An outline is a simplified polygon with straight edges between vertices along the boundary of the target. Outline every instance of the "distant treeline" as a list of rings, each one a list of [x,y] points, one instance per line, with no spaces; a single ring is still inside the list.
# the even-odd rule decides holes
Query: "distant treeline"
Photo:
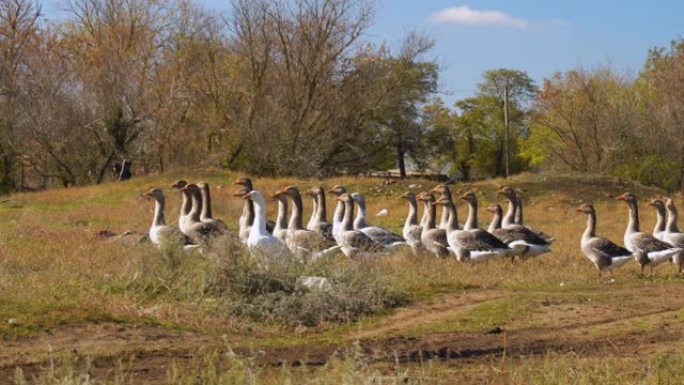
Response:
[[[406,160],[417,167],[455,174],[464,179],[505,175],[538,166],[608,173],[676,189],[681,188],[684,175],[684,47],[678,41],[669,49],[652,49],[643,70],[635,79],[606,68],[556,74],[539,89],[524,71],[503,68],[485,72],[476,94],[447,107],[436,95],[441,92],[438,62],[430,56],[434,43],[429,37],[411,31],[395,49],[370,42],[366,34],[374,19],[374,3],[368,0],[234,0],[227,15],[210,14],[198,2],[163,0],[65,0],[56,7],[66,12],[54,21],[44,20],[39,3],[28,0],[0,0],[0,192],[30,188],[97,183],[113,178],[114,164],[131,160],[134,172],[144,173],[180,167],[225,167],[256,175],[324,176],[396,168],[405,173]]]

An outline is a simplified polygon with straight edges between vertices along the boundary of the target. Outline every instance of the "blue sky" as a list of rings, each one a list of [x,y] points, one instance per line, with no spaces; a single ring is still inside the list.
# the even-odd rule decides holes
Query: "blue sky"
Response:
[[[580,66],[589,69],[610,63],[616,69],[637,73],[643,63],[648,49],[654,46],[667,46],[672,39],[684,37],[684,1],[584,0],[565,1],[539,0],[476,0],[464,2],[448,0],[377,0],[375,23],[367,34],[367,38],[379,43],[385,41],[395,48],[406,33],[412,30],[421,31],[434,38],[436,43],[432,56],[441,65],[441,88],[448,103],[472,95],[485,70],[499,68],[514,68],[526,71],[538,83],[555,72]],[[224,12],[229,9],[229,0],[197,0],[209,9]],[[56,0],[45,0],[44,10],[49,15]]]

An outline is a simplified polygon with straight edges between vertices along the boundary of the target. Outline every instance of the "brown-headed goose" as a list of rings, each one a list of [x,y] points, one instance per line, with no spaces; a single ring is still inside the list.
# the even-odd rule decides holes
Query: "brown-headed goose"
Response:
[[[507,243],[496,234],[488,230],[487,231],[479,229],[478,214],[477,212],[478,208],[478,202],[475,192],[469,191],[460,196],[459,198],[466,201],[469,206],[469,211],[467,219],[463,229],[469,231],[477,231],[475,232],[483,231],[493,235],[495,237],[500,240],[513,250],[505,254],[511,257],[512,259],[516,256],[522,256],[529,251],[529,246],[519,243],[510,245],[512,244]],[[499,213],[499,225],[501,219]],[[490,223],[490,228],[493,227]]]
[[[188,226],[189,215],[192,205],[191,199],[190,199],[188,194],[181,192],[182,202],[180,208],[180,210],[178,222],[178,226],[181,231],[186,231]],[[188,183],[184,180],[178,180],[170,187],[179,190],[183,189]]]
[[[201,194],[202,205],[200,215],[200,221],[206,223],[211,223],[223,229],[223,230],[227,230],[227,226],[220,220],[213,218],[210,190],[209,184],[205,182],[201,182],[197,184]]]
[[[453,200],[451,192],[447,185],[441,183],[431,190],[440,194],[453,202]],[[440,222],[437,226],[437,228],[446,229],[449,219],[450,212],[447,207],[442,206],[441,218]]]
[[[276,219],[274,228],[272,234],[282,242],[287,244],[288,228],[287,216],[288,206],[288,198],[287,194],[282,194],[278,192],[273,196],[278,202],[278,211]]]
[[[403,229],[403,236],[407,243],[412,249],[415,254],[419,254],[423,249],[421,240],[422,228],[418,223],[418,208],[416,196],[413,192],[409,191],[401,195],[401,198],[406,199],[409,207],[407,217]]]
[[[220,236],[226,234],[226,229],[217,222],[202,222],[200,219],[200,214],[202,203],[202,199],[200,190],[198,186],[194,184],[187,184],[181,191],[186,194],[188,194],[192,202],[192,207],[190,212],[188,215],[188,222],[187,227],[184,233],[194,241],[198,243],[205,241],[212,237]]]
[[[341,226],[345,212],[345,204],[337,198],[337,202],[335,210],[333,214],[332,233],[335,240],[339,243],[339,239],[338,236],[341,230]],[[346,187],[339,185],[335,185],[328,191],[338,197],[346,193]]]
[[[629,219],[624,238],[625,247],[632,252],[635,258],[641,267],[642,275],[645,266],[652,268],[672,258],[684,249],[676,248],[669,244],[660,240],[648,233],[640,232],[639,225],[638,205],[636,196],[632,192],[627,192],[615,198],[627,203],[629,210]]]
[[[337,237],[339,246],[341,246],[341,250],[345,256],[352,258],[359,256],[365,256],[383,249],[383,246],[375,242],[365,234],[359,231],[353,229],[353,223],[354,201],[349,194],[343,193],[335,199],[344,204],[344,213],[339,232]]]
[[[428,217],[422,229],[421,236],[421,245],[429,252],[440,258],[448,257],[450,252],[445,229],[437,228],[436,225],[436,214],[435,197],[430,193],[424,192],[419,194],[416,199],[424,203],[424,210],[428,213]]]
[[[524,259],[537,256],[546,253],[550,251],[550,242],[545,239],[535,232],[525,226],[519,225],[514,223],[514,218],[518,202],[517,192],[511,187],[505,186],[498,190],[497,193],[504,196],[508,199],[509,208],[502,222],[502,228],[508,230],[505,232],[501,232],[502,236],[501,240],[511,247],[515,247],[519,245],[527,246],[527,250],[520,256]]]
[[[671,198],[667,198],[665,205],[667,212],[667,221],[666,230],[664,234],[664,240],[676,247],[684,248],[684,234],[680,232],[677,223],[678,215],[678,211]],[[680,253],[673,257],[673,262],[679,267],[679,273],[682,273],[684,262],[684,253]]]
[[[656,221],[652,235],[658,239],[667,242],[665,239],[666,227],[665,218],[666,214],[666,210],[665,205],[662,200],[658,199],[653,199],[646,204],[650,206],[655,208],[656,214]]]
[[[287,186],[276,193],[279,194],[284,194],[288,196],[292,202],[292,208],[288,228],[287,243],[289,248],[298,256],[302,258],[309,256],[316,259],[334,254],[337,250],[334,242],[327,239],[321,234],[314,231],[304,229],[302,218],[303,204],[300,192],[298,188],[294,186]]]
[[[244,227],[242,223],[243,222],[239,222],[240,226],[240,239],[244,242],[251,226],[254,221],[255,214],[252,200],[245,200],[242,214],[239,221],[243,221],[244,217]],[[240,185],[248,192],[253,189],[253,185],[251,179],[247,177],[241,177],[232,182],[232,185]],[[275,223],[267,220],[266,223],[266,228],[269,233],[272,233]],[[243,240],[243,233],[245,237]]]
[[[357,216],[354,222],[354,229],[362,232],[367,235],[376,242],[377,242],[385,246],[392,246],[405,245],[406,243],[403,237],[384,228],[376,226],[370,226],[367,221],[367,209],[364,197],[359,192],[355,192],[350,195],[358,206]]]
[[[142,195],[147,199],[153,199],[155,202],[155,207],[153,221],[149,231],[149,236],[152,243],[159,249],[166,252],[173,252],[182,248],[187,249],[198,247],[191,240],[176,227],[166,225],[164,216],[165,200],[163,192],[160,189],[154,188]]]
[[[582,251],[589,260],[595,265],[598,270],[599,278],[603,271],[608,271],[616,269],[622,266],[633,258],[632,252],[620,246],[605,238],[596,235],[596,214],[593,205],[589,204],[584,204],[576,210],[588,216],[587,226],[581,238],[580,246]]]
[[[275,237],[267,232],[266,227],[266,207],[263,195],[258,190],[250,190],[243,195],[242,198],[251,200],[254,204],[255,216],[253,224],[250,228],[250,231],[246,243],[251,255],[257,257],[282,263],[291,263],[293,254],[289,248],[285,244]]]
[[[456,256],[458,261],[475,263],[484,261],[498,257],[506,257],[519,251],[510,247],[494,236],[486,231],[479,229],[465,230],[459,229],[456,219],[456,209],[454,203],[443,195],[435,204],[444,206],[451,211],[454,215],[450,215],[446,230],[447,234],[447,241],[451,250]]]
[[[332,233],[333,227],[327,220],[327,208],[325,190],[320,186],[314,186],[310,191],[316,202],[315,220],[312,224],[312,228],[311,230],[319,233],[332,242],[335,241]]]

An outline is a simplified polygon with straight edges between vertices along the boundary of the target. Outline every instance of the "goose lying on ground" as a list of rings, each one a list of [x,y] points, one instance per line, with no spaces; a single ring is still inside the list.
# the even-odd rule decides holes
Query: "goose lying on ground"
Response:
[[[519,251],[510,247],[491,234],[481,229],[463,230],[459,229],[456,221],[455,208],[454,203],[443,196],[434,203],[448,208],[451,212],[447,226],[447,240],[450,248],[460,262],[481,262],[498,257],[505,257]]]
[[[390,230],[377,226],[370,226],[367,222],[367,211],[365,199],[360,193],[354,192],[350,195],[358,206],[357,216],[354,222],[354,229],[362,232],[375,241],[385,246],[396,246],[400,244],[405,244],[405,241],[403,237],[390,231]]]
[[[629,210],[629,219],[624,238],[625,247],[632,252],[635,258],[640,265],[642,274],[645,266],[652,268],[670,259],[684,250],[683,249],[674,247],[668,243],[662,241],[647,233],[640,232],[639,225],[638,205],[636,196],[632,192],[627,192],[615,198],[627,203]]]
[[[581,238],[580,246],[582,251],[589,260],[594,264],[598,271],[599,277],[603,271],[608,271],[616,269],[622,266],[628,262],[633,258],[632,252],[620,246],[605,238],[596,235],[596,214],[593,205],[589,204],[585,204],[576,210],[588,216],[587,226]]]
[[[197,247],[193,242],[176,227],[166,225],[164,215],[165,201],[163,193],[160,189],[155,188],[142,195],[147,199],[153,199],[155,202],[155,207],[153,221],[149,231],[149,237],[151,242],[159,249],[166,252],[173,252],[182,249],[189,249]]]
[[[424,250],[421,241],[422,228],[418,223],[417,216],[418,218],[418,211],[416,195],[412,192],[404,192],[401,197],[407,200],[409,208],[406,220],[403,229],[403,237],[416,255]]]
[[[427,219],[422,229],[421,236],[421,244],[427,251],[440,258],[445,258],[449,256],[449,247],[446,230],[436,227],[436,213],[435,198],[431,193],[423,192],[417,198],[417,200],[424,202],[424,209],[427,214]]]
[[[250,254],[254,257],[263,258],[269,261],[287,264],[292,262],[293,255],[289,248],[282,242],[266,231],[266,207],[263,195],[258,190],[251,190],[243,195],[242,198],[251,200],[254,204],[255,215],[253,224],[250,228],[249,235],[246,242]]]
[[[525,226],[514,224],[514,218],[518,201],[516,191],[511,187],[505,186],[497,191],[497,193],[505,196],[509,202],[509,208],[502,222],[502,228],[508,231],[497,233],[497,236],[502,236],[501,240],[511,247],[518,245],[524,245],[528,247],[526,252],[520,256],[524,259],[540,255],[550,251],[550,243],[535,232]]]

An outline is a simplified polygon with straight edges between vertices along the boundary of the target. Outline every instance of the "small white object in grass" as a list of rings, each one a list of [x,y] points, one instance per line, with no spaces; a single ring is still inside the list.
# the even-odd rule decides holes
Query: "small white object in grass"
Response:
[[[311,276],[301,276],[297,278],[297,283],[309,289],[315,290],[319,290],[323,291],[331,289],[331,284],[329,280],[325,277]]]
[[[615,281],[615,279],[613,278],[609,281],[612,283],[616,282]]]
[[[566,284],[564,282],[560,282],[560,287],[562,287]]]
[[[422,185],[420,184],[412,184],[408,186],[410,190],[411,189],[418,189],[422,187]]]
[[[386,216],[388,215],[388,211],[385,207],[384,209],[381,209],[377,214],[376,212],[375,216]]]
[[[18,322],[17,319],[13,318],[9,318],[8,321],[9,325],[13,325],[11,326],[17,325]]]

